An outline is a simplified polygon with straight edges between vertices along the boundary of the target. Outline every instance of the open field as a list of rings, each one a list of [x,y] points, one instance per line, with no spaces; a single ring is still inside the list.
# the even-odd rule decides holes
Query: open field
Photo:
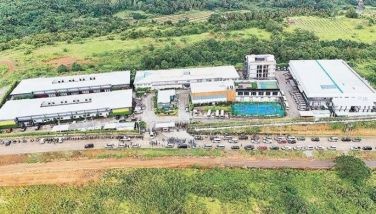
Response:
[[[170,15],[160,16],[153,19],[154,20],[161,23],[168,21],[175,23],[181,20],[185,20],[186,19],[191,22],[196,22],[205,21],[209,18],[212,13],[213,15],[213,11],[197,11],[193,10],[193,11],[186,12]]]
[[[292,212],[303,213],[322,213],[326,212],[351,213],[376,213],[376,207],[374,201],[376,175],[372,176],[366,185],[356,186],[342,180],[332,171],[306,171],[282,169],[283,170],[239,169],[131,169],[127,170],[111,170],[103,174],[91,173],[81,174],[83,178],[92,178],[93,182],[83,185],[79,181],[73,185],[41,185],[26,187],[0,187],[0,213],[23,213],[27,212],[44,213],[151,213],[286,213]],[[53,178],[53,174],[48,176]]]
[[[155,48],[162,47],[167,44],[173,43],[181,47],[201,41],[213,38],[220,40],[231,38],[236,39],[246,38],[250,36],[255,36],[262,39],[269,39],[271,34],[263,30],[255,28],[243,29],[245,30],[229,31],[228,35],[221,33],[206,33],[182,36],[178,37],[170,37],[156,39],[152,38],[144,38],[121,40],[117,34],[113,38],[103,37],[93,38],[71,43],[61,42],[32,49],[31,53],[25,55],[25,49],[32,48],[26,45],[21,47],[0,52],[0,62],[12,62],[12,70],[6,69],[3,64],[0,68],[0,73],[3,75],[0,81],[0,86],[13,81],[29,77],[46,76],[61,75],[56,71],[56,67],[61,64],[69,66],[75,62],[91,65],[87,72],[93,72],[114,70],[129,69],[140,66],[142,55],[151,45]]]
[[[370,26],[368,25],[368,21],[364,19],[352,19],[344,17],[325,18],[315,17],[292,17],[287,19],[289,24],[288,31],[291,31],[298,28],[314,32],[320,39],[327,40],[347,39],[356,41],[361,42],[371,43],[376,41],[376,25]]]

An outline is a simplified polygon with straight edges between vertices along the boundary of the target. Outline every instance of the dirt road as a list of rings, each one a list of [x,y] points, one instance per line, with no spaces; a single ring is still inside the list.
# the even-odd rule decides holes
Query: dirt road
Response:
[[[41,184],[69,184],[80,185],[100,178],[104,171],[109,169],[142,168],[188,168],[193,166],[205,168],[222,167],[260,168],[283,168],[306,169],[330,169],[334,165],[333,161],[327,160],[254,160],[245,158],[231,157],[218,158],[202,157],[186,157],[184,158],[172,157],[166,158],[142,159],[131,158],[119,159],[98,159],[67,161],[61,161],[44,163],[24,164],[17,164],[2,166],[0,168],[0,186],[36,185]],[[376,168],[376,161],[367,161],[367,165],[373,168]]]
[[[292,168],[317,169],[325,169],[333,167],[333,161],[320,161],[316,160],[312,161],[274,160],[265,160],[259,161],[243,158],[207,158],[203,157],[199,158],[169,158],[159,158],[142,160],[133,158],[119,159],[97,159],[69,161],[62,161],[45,163],[23,164],[6,165],[0,167],[0,186],[32,185],[41,184],[81,184],[99,178],[102,174],[104,170],[120,168],[186,168],[194,166],[206,168],[219,167],[243,167],[266,168],[281,168],[285,167]]]

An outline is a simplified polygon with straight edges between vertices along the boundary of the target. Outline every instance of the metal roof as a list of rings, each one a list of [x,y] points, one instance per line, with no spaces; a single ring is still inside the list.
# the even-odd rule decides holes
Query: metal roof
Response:
[[[175,96],[176,94],[175,90],[171,89],[173,90],[159,90],[158,92],[157,99],[157,103],[170,103],[171,101],[171,96]]]
[[[158,82],[185,81],[192,80],[219,79],[218,81],[225,79],[238,79],[239,75],[236,70],[234,66],[218,66],[216,67],[209,67],[187,68],[177,69],[159,70],[155,70],[137,71],[135,78],[134,84],[150,84]]]
[[[294,79],[297,81],[298,85],[304,92],[308,98],[313,97],[323,98],[338,97],[375,97],[376,93],[374,89],[345,62],[342,60],[292,60],[289,64],[291,73]]]
[[[229,89],[233,89],[234,87],[234,81],[230,80],[228,81],[210,82],[205,82],[191,83],[190,87],[191,89],[191,93],[197,93],[214,92],[225,91]]]
[[[11,95],[20,94],[25,94],[37,92],[50,91],[63,90],[67,90],[75,88],[90,88],[101,86],[106,86],[111,87],[111,85],[130,85],[130,71],[116,71],[114,72],[102,73],[81,75],[69,76],[63,76],[44,78],[38,78],[28,79],[22,80],[12,92]]]
[[[20,117],[25,117],[42,115],[59,114],[70,112],[86,111],[100,109],[115,109],[132,107],[132,90],[121,90],[109,92],[95,93],[66,96],[34,99],[11,100],[6,102],[0,110],[0,120],[13,120]]]

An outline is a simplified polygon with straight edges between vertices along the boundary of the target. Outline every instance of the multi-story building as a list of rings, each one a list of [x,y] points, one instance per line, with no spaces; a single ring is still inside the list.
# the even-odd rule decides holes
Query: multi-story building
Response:
[[[266,54],[264,55],[247,55],[245,58],[245,67],[246,67],[244,75],[246,80],[247,79],[275,79],[276,61],[273,55]]]
[[[281,95],[277,80],[246,80],[242,81],[236,81],[235,83],[236,97],[236,101],[239,102],[279,102],[281,97]]]

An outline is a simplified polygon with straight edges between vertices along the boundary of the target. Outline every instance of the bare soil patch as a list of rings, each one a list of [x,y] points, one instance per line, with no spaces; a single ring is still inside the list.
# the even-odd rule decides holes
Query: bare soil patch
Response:
[[[8,71],[12,72],[15,71],[16,67],[14,62],[11,60],[0,60],[0,65],[6,65],[8,69]]]

